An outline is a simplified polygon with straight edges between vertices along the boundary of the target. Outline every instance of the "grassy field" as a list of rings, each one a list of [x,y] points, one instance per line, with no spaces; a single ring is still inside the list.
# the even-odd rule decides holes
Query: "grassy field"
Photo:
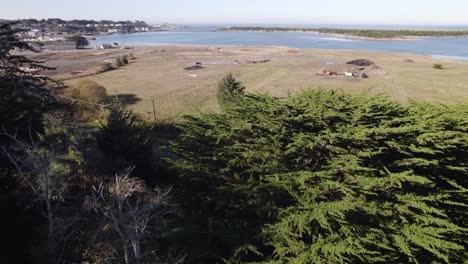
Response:
[[[468,63],[433,58],[411,54],[401,54],[354,51],[320,50],[303,50],[280,47],[140,47],[131,51],[116,50],[100,52],[90,50],[67,53],[41,54],[52,66],[58,66],[58,70],[52,77],[66,80],[65,84],[71,86],[81,79],[87,79],[95,81],[107,88],[109,94],[119,94],[128,99],[136,111],[152,118],[152,100],[155,99],[157,117],[162,120],[180,120],[181,115],[198,111],[217,110],[216,93],[217,83],[227,72],[231,72],[242,81],[250,92],[269,93],[276,96],[285,97],[288,93],[310,88],[339,89],[352,93],[384,94],[397,101],[406,102],[410,99],[421,101],[448,103],[459,102],[468,100]],[[110,60],[124,53],[134,52],[136,59],[128,65],[116,70],[94,75],[104,60]],[[318,72],[326,68],[342,73],[346,70],[365,72],[370,77],[366,79],[339,76],[317,76]],[[346,64],[349,60],[366,59],[373,61],[379,67],[365,67],[365,70],[359,71],[359,67]],[[206,68],[194,71],[184,71],[183,68],[194,64],[201,61]],[[432,69],[435,63],[443,64],[444,70]],[[265,63],[251,63],[265,59],[272,60]],[[409,58],[415,62],[406,62]],[[90,74],[88,77],[77,77]]]

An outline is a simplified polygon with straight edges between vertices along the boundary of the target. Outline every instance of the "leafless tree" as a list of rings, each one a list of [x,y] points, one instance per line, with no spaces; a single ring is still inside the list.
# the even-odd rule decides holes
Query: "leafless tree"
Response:
[[[122,245],[122,254],[126,264],[134,263],[141,264],[144,258],[153,252],[151,251],[142,249],[142,241],[149,232],[149,222],[163,223],[165,216],[173,212],[170,202],[170,188],[163,189],[157,188],[152,191],[148,191],[142,181],[138,179],[129,177],[133,168],[129,168],[128,172],[117,174],[113,180],[108,182],[103,182],[98,186],[94,186],[91,194],[86,204],[88,208],[92,209],[106,218],[111,225],[113,230],[116,232]]]
[[[9,137],[12,144],[8,146],[1,146],[2,153],[7,156],[16,169],[16,176],[20,183],[28,189],[34,203],[39,205],[42,214],[47,221],[48,227],[48,251],[50,259],[52,263],[60,263],[67,240],[72,236],[70,231],[73,223],[77,220],[75,216],[65,216],[61,214],[66,197],[73,178],[75,177],[72,160],[69,154],[74,153],[73,159],[79,159],[76,148],[74,152],[69,152],[77,145],[71,146],[76,143],[64,142],[59,143],[55,142],[44,142],[52,140],[57,135],[67,129],[63,122],[63,116],[55,114],[47,114],[44,119],[45,132],[36,139],[30,131],[28,140],[20,139],[14,134],[3,132],[3,135]],[[60,144],[61,148],[56,148],[55,144]]]

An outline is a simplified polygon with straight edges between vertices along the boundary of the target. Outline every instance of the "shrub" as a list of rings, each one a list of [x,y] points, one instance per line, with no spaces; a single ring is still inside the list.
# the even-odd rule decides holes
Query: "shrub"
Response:
[[[121,59],[122,63],[125,65],[129,63],[128,59],[128,55],[126,54],[122,56]]]
[[[443,65],[441,64],[434,64],[433,67],[435,69],[443,69]]]
[[[86,80],[82,80],[73,86],[71,97],[80,101],[74,103],[74,110],[76,117],[82,120],[89,121],[96,120],[99,116],[101,112],[102,108],[99,104],[105,103],[107,99],[107,92],[105,88],[97,83],[92,81]]]
[[[75,36],[68,37],[67,40],[74,41],[76,43],[76,47],[78,48],[82,48],[89,45],[89,41],[84,37],[80,35],[73,35]]]
[[[72,98],[77,99],[95,104],[102,103],[106,101],[108,96],[106,88],[93,81],[87,80],[82,80],[73,86]]]
[[[111,64],[113,63],[108,62],[104,62],[101,67],[101,72],[105,72],[110,71],[115,69],[113,65]]]
[[[116,63],[117,67],[121,67],[125,64],[124,63],[122,59],[122,56],[121,58],[120,56],[116,58]]]
[[[121,67],[128,64],[129,63],[128,60],[128,55],[126,54],[121,56],[120,56],[116,58],[116,63],[117,67]]]

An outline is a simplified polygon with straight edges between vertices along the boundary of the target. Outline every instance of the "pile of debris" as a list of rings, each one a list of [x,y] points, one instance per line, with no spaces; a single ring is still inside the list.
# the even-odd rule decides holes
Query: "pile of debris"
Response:
[[[328,69],[322,69],[321,71],[316,74],[316,75],[321,76],[338,76],[338,73],[335,71]]]
[[[358,78],[359,76],[358,72],[346,71],[345,72],[345,76],[347,77],[351,77]]]
[[[354,60],[347,62],[347,64],[352,65],[363,67],[365,67],[375,65],[375,63],[369,60],[363,59],[356,59],[358,60]]]
[[[206,68],[204,67],[203,66],[201,62],[196,62],[195,65],[183,68],[185,71],[189,71],[201,69]]]
[[[368,75],[364,72],[360,74],[358,72],[346,71],[345,70],[345,75],[346,77],[350,77],[359,78],[359,77],[365,79],[369,78],[369,75]]]
[[[242,64],[244,63],[249,64],[266,63],[270,62],[272,60],[268,59],[263,59],[261,60],[245,60],[241,61],[235,60],[234,62],[237,64]]]

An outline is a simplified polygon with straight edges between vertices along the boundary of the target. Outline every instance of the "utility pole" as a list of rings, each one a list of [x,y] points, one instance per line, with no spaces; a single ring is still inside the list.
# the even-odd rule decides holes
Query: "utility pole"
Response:
[[[156,114],[155,103],[155,99],[152,99],[153,113],[154,121],[154,125],[156,125]]]

